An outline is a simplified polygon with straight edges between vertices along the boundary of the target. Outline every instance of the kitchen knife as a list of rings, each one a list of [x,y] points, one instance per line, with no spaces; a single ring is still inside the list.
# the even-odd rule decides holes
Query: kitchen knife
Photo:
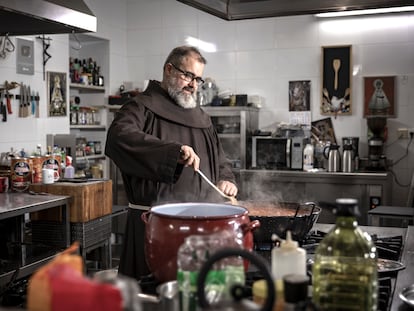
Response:
[[[28,90],[28,86],[25,86],[24,93],[25,91],[24,106],[24,117],[27,117],[28,115],[28,107],[29,99]]]
[[[35,99],[36,103],[36,114],[35,112],[36,118],[39,118],[40,114],[39,107],[39,100],[40,102],[39,92],[37,92],[36,95]]]
[[[26,101],[27,100],[26,112],[26,116],[27,118],[30,114],[31,98],[31,89],[29,85],[27,88],[27,97]]]
[[[35,91],[32,91],[31,96],[31,112],[32,116],[34,116],[36,112],[36,106],[35,95]]]
[[[4,93],[2,92],[0,92],[0,112],[2,115],[2,121],[5,122],[7,121],[7,111],[5,106],[3,102],[4,97]]]
[[[11,103],[10,95],[8,90],[6,87],[6,98],[7,108],[8,114],[12,114],[12,110]]]
[[[24,85],[22,82],[20,85],[20,98],[19,111],[18,115],[19,117],[23,117],[23,111],[24,95]]]
[[[22,117],[25,117],[25,113],[26,99],[26,87],[27,86],[23,85],[23,91],[22,106]]]

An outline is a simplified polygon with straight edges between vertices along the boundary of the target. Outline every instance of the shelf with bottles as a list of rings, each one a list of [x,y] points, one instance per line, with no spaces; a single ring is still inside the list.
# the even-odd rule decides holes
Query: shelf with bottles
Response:
[[[87,85],[80,83],[70,83],[69,87],[72,89],[75,89],[82,93],[104,93],[105,91],[105,87],[103,86]]]
[[[106,126],[101,124],[101,106],[81,106],[74,104],[71,99],[70,110],[70,129],[89,130],[98,130],[106,131]]]
[[[75,58],[71,56],[69,59],[69,66],[70,80],[72,84],[88,86],[92,89],[95,87],[104,87],[104,77],[101,72],[101,68],[99,64],[98,66],[97,60],[90,57],[84,58],[82,59],[77,57]]]

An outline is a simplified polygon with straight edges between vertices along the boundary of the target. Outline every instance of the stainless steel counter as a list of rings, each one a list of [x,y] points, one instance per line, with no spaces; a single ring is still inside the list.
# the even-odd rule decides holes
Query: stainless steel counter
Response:
[[[5,222],[10,222],[15,224],[15,243],[19,244],[20,250],[18,274],[18,278],[27,276],[34,272],[35,270],[53,257],[53,256],[40,257],[35,260],[27,260],[27,254],[25,236],[25,215],[30,213],[53,208],[61,207],[61,223],[64,228],[63,233],[66,246],[70,246],[69,200],[70,196],[54,195],[49,194],[41,195],[25,193],[0,193],[0,221]],[[0,288],[7,284],[13,276],[15,270],[10,271],[5,271],[0,274]]]

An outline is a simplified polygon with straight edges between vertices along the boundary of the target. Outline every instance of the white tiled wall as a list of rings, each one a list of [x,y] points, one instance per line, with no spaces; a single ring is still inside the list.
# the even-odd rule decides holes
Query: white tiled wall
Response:
[[[332,118],[338,142],[344,136],[359,136],[361,155],[367,155],[366,121],[363,117],[363,76],[392,75],[397,77],[397,117],[388,121],[387,157],[397,159],[406,153],[407,140],[396,141],[396,129],[400,127],[414,128],[414,14],[323,20],[310,16],[282,17],[228,22],[173,0],[85,0],[98,19],[98,37],[110,40],[110,54],[109,83],[110,93],[115,93],[123,81],[132,81],[134,86],[142,87],[145,79],[161,79],[163,61],[172,48],[185,43],[188,35],[216,45],[217,52],[204,54],[208,61],[204,76],[213,78],[221,89],[229,89],[235,93],[256,94],[263,98],[263,107],[260,114],[260,126],[264,127],[275,122],[288,121],[287,103],[288,99],[288,82],[294,80],[311,80],[311,108],[313,121],[324,117],[319,112],[321,69],[321,46],[340,45],[352,45],[352,56],[354,75],[352,81],[352,115]],[[46,87],[42,77],[41,43],[32,37],[35,42],[35,76],[23,76],[15,73],[15,55],[10,55],[6,60],[0,59],[0,84],[5,80],[16,80],[32,84],[41,92],[41,119],[19,119],[13,116],[8,123],[0,123],[0,151],[6,151],[12,146],[17,149],[25,146],[29,151],[38,143],[45,143],[45,133],[64,133],[69,131],[68,118],[46,118]],[[52,58],[46,65],[46,71],[67,71],[68,47],[68,35],[54,36],[50,50]],[[393,170],[401,184],[407,184],[414,169],[413,143],[409,148],[409,156],[400,162]],[[407,189],[394,184],[394,204],[405,203]]]

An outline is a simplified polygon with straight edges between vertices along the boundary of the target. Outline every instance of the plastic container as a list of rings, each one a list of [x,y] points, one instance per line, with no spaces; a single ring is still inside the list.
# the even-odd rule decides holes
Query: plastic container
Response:
[[[290,231],[287,231],[286,240],[282,240],[280,247],[276,247],[272,249],[271,257],[272,273],[275,280],[282,280],[285,275],[292,274],[306,275],[306,251],[298,246],[298,242],[292,240]]]
[[[75,176],[75,170],[73,166],[72,165],[72,159],[69,155],[68,157],[67,155],[66,160],[67,165],[64,171],[64,178],[74,178]]]
[[[314,148],[312,144],[308,141],[303,151],[303,170],[305,171],[309,171],[313,169],[314,167]]]
[[[298,246],[298,242],[292,240],[291,232],[287,230],[286,236],[286,240],[282,240],[280,247],[272,248],[271,259],[272,274],[275,280],[277,294],[276,299],[276,311],[284,310],[285,301],[284,300],[284,288],[283,279],[286,275],[295,274],[306,276],[306,251]]]
[[[370,236],[359,228],[355,217],[359,214],[357,199],[336,199],[336,224],[320,243],[315,252],[313,271],[312,275],[313,281],[313,303],[321,310],[349,310],[372,311],[377,310],[377,292],[378,288],[377,263],[377,255],[375,246]]]

